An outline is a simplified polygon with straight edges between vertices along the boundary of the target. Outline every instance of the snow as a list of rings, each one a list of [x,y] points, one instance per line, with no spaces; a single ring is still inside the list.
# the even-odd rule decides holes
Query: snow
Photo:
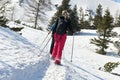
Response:
[[[0,27],[0,80],[33,80],[33,76],[35,76],[33,75],[38,76],[33,73],[36,73],[39,69],[39,72],[41,72],[41,68],[40,65],[43,65],[44,69],[45,69],[46,66],[41,62],[44,62],[48,60],[46,58],[45,61],[44,61],[44,58],[40,60],[40,58],[43,58],[41,57],[37,57],[38,53],[40,53],[40,49],[34,44],[30,42],[25,38],[16,33],[11,31],[8,29],[7,29]],[[46,56],[47,58],[47,55],[43,55]],[[35,69],[34,70],[34,71],[31,70]],[[38,63],[39,65],[37,65]]]
[[[95,30],[83,30],[79,33],[77,33],[74,37],[75,42],[74,43],[74,48],[72,62],[71,61],[71,52],[73,36],[68,36],[67,39],[63,52],[62,62],[62,66],[58,66],[53,63],[55,62],[51,60],[49,52],[50,42],[49,43],[43,51],[42,54],[41,52],[48,39],[50,38],[50,34],[42,46],[39,46],[42,44],[43,40],[47,35],[47,32],[43,32],[38,30],[36,30],[26,27],[20,32],[22,32],[22,36],[17,33],[11,31],[11,30],[0,27],[0,80],[120,80],[120,77],[116,76],[106,72],[98,70],[100,68],[98,67],[103,67],[105,63],[110,62],[119,62],[120,60],[120,56],[109,55],[104,55],[96,54],[95,51],[95,45],[91,44],[90,43],[90,39],[94,37],[97,37],[97,34]],[[120,74],[120,71],[119,73],[120,66],[113,72]],[[114,51],[114,48],[111,47],[111,50]],[[40,54],[41,54],[39,58],[38,55]]]

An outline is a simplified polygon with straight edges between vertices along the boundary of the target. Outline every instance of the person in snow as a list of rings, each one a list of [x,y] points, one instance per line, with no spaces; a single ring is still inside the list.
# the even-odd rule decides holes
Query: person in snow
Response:
[[[73,34],[73,30],[71,26],[71,22],[69,18],[68,19],[67,10],[63,10],[62,12],[62,16],[58,18],[55,24],[55,27],[53,31],[54,31],[54,38],[55,42],[54,47],[52,53],[52,57],[50,57],[56,61],[53,63],[57,64],[61,64],[62,52],[63,49],[65,44],[67,35],[66,36],[66,32],[69,28],[70,30]]]

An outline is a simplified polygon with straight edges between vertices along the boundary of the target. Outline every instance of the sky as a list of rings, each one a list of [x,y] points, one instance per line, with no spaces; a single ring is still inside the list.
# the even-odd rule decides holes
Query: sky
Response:
[[[120,4],[120,0],[114,0],[112,1],[119,2]]]

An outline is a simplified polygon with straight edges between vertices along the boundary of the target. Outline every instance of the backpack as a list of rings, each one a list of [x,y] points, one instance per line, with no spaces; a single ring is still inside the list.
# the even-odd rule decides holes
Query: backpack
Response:
[[[50,29],[52,32],[55,28],[55,23],[54,23],[50,26]]]

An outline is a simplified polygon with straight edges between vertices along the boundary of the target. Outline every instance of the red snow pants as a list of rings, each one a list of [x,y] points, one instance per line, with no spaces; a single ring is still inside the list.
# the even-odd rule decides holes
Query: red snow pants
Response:
[[[54,36],[55,42],[52,54],[52,57],[55,58],[55,62],[56,60],[60,62],[61,62],[62,52],[63,49],[65,44],[67,35],[65,34],[62,35],[54,33]]]

